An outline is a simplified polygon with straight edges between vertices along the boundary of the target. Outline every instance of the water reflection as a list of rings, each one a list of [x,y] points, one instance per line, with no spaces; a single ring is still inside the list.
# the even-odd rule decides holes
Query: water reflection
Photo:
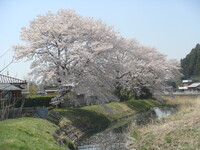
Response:
[[[165,108],[154,108],[154,110],[158,119],[164,118],[176,112],[176,109],[174,108],[169,108],[163,107]]]
[[[128,124],[121,126],[117,128],[113,129],[109,131],[101,132],[103,133],[98,133],[90,137],[83,140],[79,145],[79,150],[120,150],[129,150],[126,147],[127,137],[126,135],[129,124]]]

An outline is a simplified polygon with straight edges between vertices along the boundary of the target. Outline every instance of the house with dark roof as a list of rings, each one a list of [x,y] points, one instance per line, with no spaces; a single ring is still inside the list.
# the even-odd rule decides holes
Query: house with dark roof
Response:
[[[182,80],[182,86],[180,86],[178,87],[179,91],[187,91],[188,90],[188,86],[192,84],[194,82],[191,80]]]
[[[180,90],[181,91],[200,91],[200,82],[198,82],[191,80],[183,80],[182,82],[182,86],[177,88]]]
[[[22,92],[23,86],[27,84],[28,83],[24,80],[19,79],[4,75],[0,74],[0,99],[8,98],[11,99],[18,98],[22,96]]]
[[[188,86],[188,90],[195,91],[200,91],[200,83],[192,83],[192,84]]]

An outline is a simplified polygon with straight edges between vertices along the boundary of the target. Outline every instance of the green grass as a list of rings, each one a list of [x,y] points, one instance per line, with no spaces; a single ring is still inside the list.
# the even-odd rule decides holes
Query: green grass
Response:
[[[46,120],[37,118],[30,118],[26,118],[10,119],[0,122],[0,150],[58,150],[65,149],[58,145],[54,138],[54,134],[58,127],[58,126]],[[54,109],[54,111],[58,112],[63,115],[65,120],[65,124],[81,123],[86,125],[94,130],[102,130],[112,125],[112,123],[119,120],[119,119],[133,115],[140,111],[143,111],[150,108],[155,107],[161,106],[160,103],[153,100],[129,100],[131,101],[117,102],[112,102],[101,106],[99,105],[88,106],[80,108],[72,108]],[[69,140],[65,139],[66,145],[73,145]]]
[[[150,99],[146,100],[132,100],[120,102],[112,102],[107,104],[101,105],[86,106],[81,108],[70,108],[54,109],[54,111],[58,112],[65,117],[73,122],[80,122],[87,125],[88,126],[93,129],[100,129],[108,127],[111,123],[125,117],[136,114],[138,112],[155,107],[161,106],[162,104],[154,100]]]
[[[102,128],[102,123],[104,127],[108,126],[110,122],[107,117],[103,114],[96,112],[97,111],[88,110],[85,108],[64,108],[62,109],[55,109],[54,111],[58,112],[65,117],[70,120],[72,121],[70,122],[77,124],[77,123],[81,123],[86,125],[94,129],[94,128],[98,129]],[[100,106],[97,106],[97,110],[99,108]]]
[[[58,150],[65,149],[58,145],[53,136],[55,131],[58,129],[58,126],[46,120],[37,118],[20,118],[16,119],[9,119],[2,122],[0,122],[0,150]]]
[[[133,100],[122,102],[131,108],[132,109],[138,112],[141,111],[151,108],[156,107],[162,106],[165,105],[155,100],[149,99],[142,100],[142,99],[140,100]]]
[[[139,140],[140,138],[140,137],[137,132],[133,131],[130,133],[130,136],[134,138],[135,140]]]

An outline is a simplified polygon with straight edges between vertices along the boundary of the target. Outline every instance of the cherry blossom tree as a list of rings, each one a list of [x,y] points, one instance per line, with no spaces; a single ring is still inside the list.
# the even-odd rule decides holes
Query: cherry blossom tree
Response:
[[[49,12],[45,15],[41,16],[37,16],[37,18],[31,21],[29,27],[25,28],[22,28],[21,36],[21,40],[24,41],[24,44],[12,46],[15,52],[15,58],[18,59],[26,58],[28,60],[33,60],[31,67],[32,69],[32,74],[35,80],[43,82],[46,81],[55,80],[58,84],[60,88],[58,96],[52,100],[53,105],[61,102],[64,95],[72,90],[81,91],[88,94],[97,96],[100,101],[103,102],[116,99],[113,92],[117,86],[121,86],[126,89],[132,89],[140,95],[141,87],[148,87],[152,92],[158,89],[163,89],[167,80],[173,79],[178,72],[179,67],[177,62],[167,60],[165,56],[156,51],[155,49],[143,46],[134,39],[130,40],[120,37],[116,31],[111,27],[105,24],[100,20],[95,20],[91,18],[81,16],[77,14],[72,10],[59,10],[56,14]]]
[[[125,39],[123,45],[123,49],[121,49],[118,56],[118,60],[122,66],[123,69],[119,70],[118,83],[120,83],[122,87],[123,87],[129,90],[131,89],[134,90],[139,96],[141,93],[143,87],[148,88],[152,93],[160,91],[166,90],[170,87],[166,85],[168,81],[175,81],[181,75],[179,71],[180,67],[179,63],[175,60],[168,60],[165,55],[164,55],[160,53],[154,48],[149,47],[145,47],[140,44],[134,39],[128,39],[130,40]]]
[[[26,43],[23,45],[15,45],[13,48],[15,52],[17,59],[27,58],[27,60],[34,60],[31,66],[33,70],[32,73],[37,80],[43,81],[47,80],[56,79],[61,89],[60,96],[67,92],[67,88],[70,91],[72,87],[79,87],[77,88],[84,87],[84,92],[93,91],[96,93],[96,89],[98,91],[95,87],[105,86],[109,87],[112,85],[108,80],[105,75],[105,69],[103,72],[102,68],[104,64],[102,61],[107,62],[103,59],[95,60],[101,55],[109,52],[114,50],[120,37],[118,37],[118,33],[115,32],[112,27],[106,25],[100,20],[94,20],[91,18],[83,17],[77,14],[72,10],[61,10],[54,14],[50,12],[43,16],[39,16],[35,19],[30,22],[30,26],[27,28],[22,28],[21,36],[21,40]],[[90,91],[88,87],[93,87]]]

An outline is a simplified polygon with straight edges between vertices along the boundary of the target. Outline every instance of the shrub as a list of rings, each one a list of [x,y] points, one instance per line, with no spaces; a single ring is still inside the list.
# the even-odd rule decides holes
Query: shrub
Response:
[[[121,101],[130,100],[131,99],[135,99],[136,97],[134,91],[129,90],[131,91],[129,91],[119,86],[118,86],[115,91],[114,93],[120,100]]]
[[[71,150],[75,150],[75,148],[71,140],[67,138],[65,139],[64,140],[64,144]]]
[[[35,96],[33,97],[28,97],[17,100],[15,107],[21,107],[23,103],[24,102],[23,108],[24,107],[48,107],[52,106],[50,103],[52,98],[54,97],[52,96]]]
[[[148,88],[146,87],[142,87],[141,90],[141,95],[137,96],[137,99],[151,99],[152,98],[152,94]]]

